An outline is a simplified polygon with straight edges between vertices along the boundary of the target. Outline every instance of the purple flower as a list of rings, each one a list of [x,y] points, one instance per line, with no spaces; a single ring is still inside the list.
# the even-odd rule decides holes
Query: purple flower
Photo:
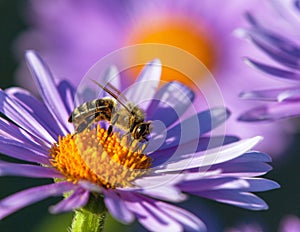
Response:
[[[299,1],[290,0],[286,1],[273,1],[272,9],[270,6],[269,12],[275,14],[270,18],[264,18],[257,16],[254,12],[247,15],[248,20],[251,26],[249,29],[239,31],[241,35],[249,40],[267,56],[263,61],[253,57],[249,57],[245,58],[245,62],[252,67],[281,81],[280,88],[261,88],[256,90],[244,92],[240,95],[242,99],[253,100],[265,102],[264,104],[247,111],[240,116],[240,120],[247,121],[272,121],[285,118],[295,117],[300,115],[300,68],[299,61],[300,57],[299,28],[300,16]],[[287,85],[282,88],[282,83]]]
[[[296,232],[300,231],[300,220],[297,216],[291,215],[287,215],[289,216],[285,216],[280,222],[279,228],[275,231],[282,232]],[[260,224],[256,223],[252,223],[246,222],[248,223],[243,223],[233,228],[226,229],[225,232],[251,232],[256,231],[254,232],[259,232],[268,231],[264,229],[263,228]]]
[[[32,51],[27,51],[26,58],[41,95],[42,102],[26,90],[18,88],[9,88],[0,92],[0,110],[10,121],[0,117],[0,152],[12,157],[27,162],[23,164],[0,161],[0,174],[4,176],[9,175],[38,178],[55,178],[55,183],[34,187],[14,194],[0,201],[0,219],[26,206],[51,196],[65,196],[65,198],[49,209],[53,213],[71,211],[85,206],[91,196],[102,196],[109,213],[120,222],[127,224],[136,219],[149,230],[180,231],[204,231],[205,227],[201,220],[189,212],[172,204],[185,200],[190,194],[252,210],[260,210],[267,209],[267,204],[253,193],[278,188],[278,184],[270,180],[258,177],[270,171],[271,167],[266,163],[271,161],[270,157],[264,153],[250,150],[261,140],[261,136],[238,141],[234,136],[211,135],[211,130],[224,122],[229,115],[228,111],[221,107],[208,110],[189,116],[180,123],[173,110],[180,116],[190,108],[194,95],[190,89],[178,82],[170,82],[156,91],[160,78],[161,66],[159,61],[155,60],[147,65],[132,89],[125,93],[129,99],[156,99],[144,105],[148,120],[160,120],[166,127],[165,134],[154,126],[148,147],[131,150],[134,145],[127,144],[116,131],[107,139],[105,130],[98,126],[74,135],[73,125],[67,122],[69,114],[74,108],[73,102],[75,91],[68,81],[55,82],[49,69],[38,55]],[[154,148],[155,141],[161,141],[159,148]],[[186,130],[190,131],[184,136],[180,136]],[[159,140],[162,134],[166,137]],[[120,86],[121,91],[125,88]]]
[[[300,231],[300,221],[299,217],[298,217],[294,215],[288,215],[281,220],[279,228],[279,232],[295,232]],[[299,1],[297,2],[299,3]],[[297,5],[299,6],[299,4]]]
[[[17,50],[22,52],[27,49],[34,49],[39,51],[51,66],[56,76],[66,78],[76,86],[87,71],[96,61],[113,51],[134,44],[140,44],[155,43],[172,45],[192,54],[204,64],[213,75],[220,87],[226,104],[231,109],[233,116],[228,120],[229,128],[229,133],[234,133],[238,130],[241,137],[252,137],[258,135],[265,137],[265,141],[258,146],[271,154],[278,154],[289,140],[287,136],[283,135],[284,127],[266,124],[259,127],[240,122],[236,122],[236,118],[243,112],[255,104],[242,104],[238,96],[241,90],[249,87],[256,88],[270,82],[259,77],[255,77],[241,62],[241,57],[248,53],[256,56],[258,52],[253,49],[251,45],[244,43],[233,36],[233,29],[246,25],[243,15],[248,10],[261,8],[261,1],[248,0],[245,4],[238,0],[231,0],[220,5],[219,0],[188,0],[184,1],[176,0],[168,0],[164,1],[152,0],[107,1],[89,0],[85,1],[81,0],[75,2],[70,0],[59,1],[31,0],[27,14],[27,18],[30,23],[29,29],[20,36],[17,42]],[[171,59],[163,51],[152,49],[142,49],[137,57],[147,61],[157,56],[164,64],[168,63],[163,59]],[[167,81],[176,80],[191,86],[191,80],[180,74],[164,67],[162,79]],[[207,77],[198,73],[198,66],[188,68],[196,71],[188,77],[201,86],[205,85]],[[26,77],[24,69],[20,68],[18,76],[19,83],[32,90],[30,76]],[[178,61],[185,66],[190,65],[178,56]],[[132,55],[132,59],[137,58]],[[274,138],[278,138],[275,143]]]

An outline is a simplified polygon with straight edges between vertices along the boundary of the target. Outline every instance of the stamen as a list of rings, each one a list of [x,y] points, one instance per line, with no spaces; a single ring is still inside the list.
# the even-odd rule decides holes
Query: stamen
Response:
[[[76,183],[80,180],[87,180],[95,184],[108,188],[132,186],[132,181],[137,178],[149,172],[149,169],[152,163],[152,159],[143,154],[144,146],[139,149],[137,141],[133,142],[130,147],[127,136],[121,137],[119,133],[112,133],[107,139],[107,131],[102,128],[98,125],[97,128],[91,130],[87,129],[80,133],[73,135],[69,134],[63,137],[59,137],[57,143],[53,145],[50,151],[51,161],[52,165],[56,168],[65,176],[67,180]]]

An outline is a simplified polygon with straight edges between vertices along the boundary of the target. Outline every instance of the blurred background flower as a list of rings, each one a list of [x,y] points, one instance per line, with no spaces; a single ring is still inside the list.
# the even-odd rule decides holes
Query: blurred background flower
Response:
[[[246,220],[248,221],[244,223],[241,223],[235,227],[226,229],[225,232],[259,232],[274,231],[267,227],[269,226],[265,224],[261,221],[257,221],[255,222],[250,220]],[[277,230],[275,231],[282,232],[296,232],[300,231],[300,220],[297,216],[293,215],[287,215],[281,219]]]
[[[84,20],[88,7],[84,7],[87,1],[73,1],[71,5],[66,1],[42,1],[13,0],[9,1],[0,1],[0,51],[1,88],[5,88],[13,84],[12,78],[18,64],[23,58],[23,48],[30,44],[31,48],[36,48],[50,65],[58,77],[73,79],[76,83],[76,78],[86,72],[85,68],[102,56],[116,48],[124,46],[118,42],[131,29],[130,25],[134,26],[139,23],[141,19],[140,14],[134,15],[132,10],[136,8],[135,13],[141,13],[147,9],[146,2],[139,12],[139,6],[144,4],[127,1],[94,1],[94,4],[103,4],[101,17],[109,20],[112,24],[109,28],[96,21],[91,31],[88,23]],[[238,1],[228,1],[223,5],[218,1],[202,1],[203,6],[191,5],[187,10],[189,18],[202,17],[200,21],[196,21],[196,25],[205,25],[204,16],[210,15],[210,31],[207,35],[213,35],[214,30],[226,31],[223,38],[219,36],[214,37],[217,45],[223,49],[223,61],[226,68],[211,70],[220,84],[224,83],[223,87],[228,89],[227,103],[232,99],[237,102],[234,108],[229,106],[236,116],[244,110],[256,105],[251,103],[239,101],[236,96],[242,90],[249,90],[266,85],[276,87],[283,85],[278,81],[266,78],[244,65],[240,57],[248,56],[263,62],[267,57],[252,45],[240,39],[234,37],[228,27],[223,27],[222,21],[230,22],[231,29],[248,24],[243,16],[243,9],[233,7],[239,4],[243,8],[255,13],[263,12],[263,20],[273,23],[278,20],[278,14],[272,15],[270,9],[266,10],[264,3],[260,0],[258,8],[251,6],[253,1],[242,2]],[[239,221],[248,217],[259,219],[267,224],[271,231],[276,231],[281,218],[288,214],[294,214],[299,216],[300,194],[299,181],[295,178],[300,160],[300,149],[296,142],[300,137],[299,133],[295,133],[296,140],[284,152],[277,151],[281,158],[275,161],[273,171],[267,175],[268,178],[275,179],[281,184],[282,188],[274,192],[258,194],[267,199],[271,209],[264,212],[252,212],[223,205],[206,200],[199,201],[194,199],[191,205],[196,205],[194,212],[199,208],[207,208],[213,216],[214,221],[210,223],[209,215],[206,223],[212,231],[220,231],[224,228],[232,227]],[[46,214],[48,205],[53,204],[56,200],[49,199],[23,210],[0,222],[0,230],[9,231],[48,231],[65,231],[66,226],[70,225],[72,215],[68,214],[56,216]],[[268,139],[276,151],[287,138],[285,131],[285,123],[280,122],[279,124],[261,124],[237,126],[235,134],[242,130],[257,135],[257,132],[252,132],[253,128],[273,127]],[[41,181],[11,177],[0,178],[1,189],[0,194],[1,198],[19,190],[33,186],[50,183],[45,180]],[[110,218],[108,231],[125,230],[132,231],[132,227],[122,227]],[[23,83],[26,87],[26,76],[30,76],[27,70],[18,69],[19,79],[24,79]],[[88,32],[85,36],[90,42],[85,44],[85,40],[72,40],[77,37],[81,38],[83,29]],[[71,49],[74,43],[84,44],[76,49],[68,55],[62,53]],[[99,7],[90,7],[95,14],[90,14],[90,18],[97,18]],[[101,43],[111,39],[111,47],[102,47]],[[105,50],[101,53],[92,56],[98,47]],[[82,27],[71,26],[72,21],[81,23]],[[63,39],[69,42],[69,46],[58,43]],[[83,59],[78,63],[72,63],[75,57]],[[224,71],[224,75],[217,75],[217,70],[223,70]],[[70,6],[59,10],[59,6],[66,4]],[[67,13],[77,7],[73,16]],[[93,44],[91,40],[96,40],[97,44],[89,47],[89,44]],[[79,18],[75,16],[78,11],[83,13]],[[154,10],[158,12],[166,8],[161,7]],[[287,11],[284,17],[293,17]],[[286,27],[282,27],[280,31],[286,33]],[[20,32],[25,33],[16,40]],[[74,31],[66,37],[69,30]],[[203,14],[197,13],[203,8]],[[27,45],[20,45],[26,40]],[[178,9],[186,9],[177,5]],[[99,30],[100,26],[107,29]],[[72,67],[67,70],[62,69],[67,67]],[[291,23],[297,25],[296,20]],[[38,40],[34,38],[36,32]],[[16,53],[18,59],[13,58]],[[236,78],[233,82],[230,77]],[[289,23],[285,23],[288,29]],[[205,9],[204,5],[210,7]],[[133,4],[135,7],[126,4]],[[202,218],[208,215],[201,215]],[[286,0],[281,0],[282,4]],[[135,231],[140,231],[138,227]],[[53,30],[56,34],[52,34]],[[71,66],[66,62],[70,62]]]
[[[261,1],[255,0],[231,0],[221,5],[218,0],[204,0],[200,2],[196,0],[188,0],[184,1],[172,0],[161,1],[157,0],[148,0],[144,1],[134,0],[125,1],[119,0],[112,1],[84,0],[73,1],[69,0],[30,0],[24,12],[29,28],[20,35],[15,45],[16,52],[20,58],[25,49],[33,49],[38,51],[45,59],[53,69],[58,78],[67,78],[77,85],[89,68],[99,59],[116,49],[135,44],[154,43],[162,43],[178,47],[190,53],[202,61],[213,75],[220,86],[226,104],[231,110],[234,116],[229,120],[228,133],[234,133],[238,130],[241,137],[251,137],[259,134],[265,137],[264,143],[258,146],[268,152],[274,157],[280,154],[290,142],[287,123],[283,122],[278,123],[276,127],[270,124],[251,125],[243,122],[235,122],[239,114],[255,104],[242,102],[237,97],[240,91],[250,86],[256,88],[273,82],[270,80],[261,78],[243,64],[241,57],[248,54],[256,57],[259,53],[250,45],[240,40],[233,35],[234,28],[246,25],[243,14],[251,9],[256,10],[262,7]],[[164,50],[143,48],[134,54],[128,54],[125,59],[139,60],[143,64],[157,57],[164,63],[170,57]],[[180,72],[164,67],[162,78],[167,81],[175,79],[193,85],[191,81]],[[28,88],[33,87],[28,76],[21,65],[17,75],[18,83]],[[208,81],[204,73],[193,73],[198,78],[193,80],[203,86]],[[137,68],[129,71],[128,76],[137,76]],[[181,57],[174,57],[172,61],[184,63]],[[189,70],[200,70],[190,65]]]
[[[241,93],[241,98],[249,100],[254,100],[267,102],[270,104],[264,104],[247,111],[240,116],[240,120],[247,121],[272,121],[280,119],[300,116],[300,46],[299,40],[300,34],[300,14],[299,1],[294,1],[289,0],[285,1],[273,1],[273,15],[272,19],[265,19],[265,17],[254,12],[250,12],[247,17],[250,24],[250,29],[239,30],[239,34],[251,42],[267,56],[260,60],[253,56],[245,58],[245,62],[250,66],[255,68],[263,73],[268,77],[272,77],[282,81],[282,87],[271,89],[274,86],[261,87],[258,89]],[[271,21],[276,17],[276,23]]]

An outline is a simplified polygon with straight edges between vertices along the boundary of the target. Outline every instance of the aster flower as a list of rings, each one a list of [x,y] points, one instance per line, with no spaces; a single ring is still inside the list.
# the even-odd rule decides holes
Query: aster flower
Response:
[[[290,140],[282,133],[284,129],[280,126],[275,127],[268,124],[257,127],[246,123],[236,122],[237,116],[255,103],[242,104],[237,97],[241,90],[250,86],[254,88],[267,84],[268,80],[258,77],[254,77],[243,64],[240,59],[245,54],[252,54],[256,56],[258,52],[253,50],[251,46],[236,38],[232,35],[233,29],[246,25],[243,15],[246,10],[261,8],[261,1],[248,0],[242,2],[238,0],[230,0],[223,4],[220,12],[220,0],[189,0],[185,1],[175,0],[168,0],[164,1],[152,0],[106,1],[90,0],[84,1],[80,0],[75,2],[70,0],[59,1],[31,0],[28,9],[32,9],[27,14],[30,27],[19,38],[17,42],[17,50],[22,52],[27,49],[35,49],[41,52],[59,77],[67,77],[76,87],[88,68],[98,60],[113,51],[130,45],[151,43],[166,44],[177,47],[192,54],[204,64],[214,76],[221,89],[227,106],[231,109],[233,115],[228,121],[230,134],[238,130],[241,137],[251,137],[258,134],[265,137],[264,143],[257,145],[272,154],[277,154],[284,148],[285,142]],[[207,80],[206,76],[198,72],[197,67],[189,67],[195,78],[191,80],[179,72],[164,67],[162,79],[166,81],[177,80],[192,86],[192,81],[201,86],[205,85]],[[127,55],[125,59],[141,59],[143,64],[156,57],[160,58],[164,64],[172,57],[163,50],[144,47],[137,53]],[[24,86],[30,88],[31,83],[25,75],[24,69],[20,68],[19,73],[19,82]],[[177,60],[183,65],[190,65],[178,57]],[[136,76],[136,72],[128,76]],[[274,137],[278,139],[274,143]]]
[[[158,149],[151,148],[151,140],[156,140],[163,133],[154,133],[147,148],[134,149],[115,131],[108,139],[105,128],[95,127],[73,135],[74,128],[67,121],[69,114],[74,108],[73,102],[75,91],[67,81],[55,82],[49,69],[40,57],[34,51],[27,51],[26,57],[31,71],[41,94],[42,102],[25,90],[18,87],[0,91],[1,101],[0,111],[11,121],[0,118],[0,152],[12,157],[27,162],[23,164],[1,161],[0,172],[2,176],[9,175],[38,178],[55,178],[55,183],[34,187],[14,194],[0,201],[0,219],[24,207],[51,196],[65,196],[65,198],[50,208],[50,212],[57,213],[85,208],[77,211],[73,226],[87,226],[87,220],[79,220],[80,215],[86,213],[86,208],[94,212],[105,207],[112,216],[124,224],[130,223],[136,218],[143,226],[152,231],[162,230],[167,231],[204,231],[205,226],[200,219],[184,209],[176,207],[174,203],[182,201],[190,194],[253,210],[267,209],[267,203],[252,193],[277,188],[278,184],[270,180],[255,177],[266,173],[272,168],[265,162],[270,162],[270,157],[263,153],[249,150],[262,139],[258,137],[238,141],[235,136],[209,136],[211,130],[225,121],[229,115],[228,111],[222,108],[214,108],[189,117],[180,122],[163,103],[173,107],[180,116],[186,111],[194,97],[191,90],[178,82],[171,82],[155,92],[160,77],[161,65],[157,59],[148,64],[137,81],[135,92],[127,91],[127,97],[136,92],[141,94],[132,98],[141,98],[168,99],[149,103],[146,111],[147,119],[160,120],[166,125],[167,131],[166,137]],[[180,139],[180,132],[187,127],[191,133]],[[151,80],[151,84],[147,90],[143,82]],[[196,123],[199,123],[200,129],[194,130]],[[197,145],[193,151],[193,143]],[[208,146],[208,140],[213,142]]]
[[[263,61],[252,57],[246,57],[245,62],[249,65],[266,74],[277,79],[282,83],[280,88],[262,88],[255,90],[242,92],[240,96],[243,99],[260,101],[265,103],[246,112],[240,116],[240,120],[249,121],[272,121],[285,118],[295,117],[300,115],[300,103],[299,99],[300,87],[300,68],[299,64],[300,52],[299,33],[294,33],[300,30],[299,22],[300,18],[299,1],[272,1],[273,4],[269,11],[273,13],[271,20],[267,18],[261,18],[251,13],[247,15],[248,20],[251,26],[249,29],[239,29],[239,34],[249,40],[267,56]],[[276,19],[276,24],[271,22],[272,19]]]

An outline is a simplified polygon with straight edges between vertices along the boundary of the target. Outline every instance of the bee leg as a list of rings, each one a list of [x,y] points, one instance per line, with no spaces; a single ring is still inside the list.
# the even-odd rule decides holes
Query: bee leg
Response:
[[[111,126],[110,124],[107,131],[107,138],[106,136],[105,141],[107,141],[108,137],[112,134],[113,128],[112,124]]]
[[[115,114],[111,121],[111,125],[110,123],[108,130],[107,131],[107,136],[105,140],[106,141],[108,137],[112,134],[113,128],[113,127],[117,121],[118,120],[118,116],[120,115],[116,114],[116,116]]]

